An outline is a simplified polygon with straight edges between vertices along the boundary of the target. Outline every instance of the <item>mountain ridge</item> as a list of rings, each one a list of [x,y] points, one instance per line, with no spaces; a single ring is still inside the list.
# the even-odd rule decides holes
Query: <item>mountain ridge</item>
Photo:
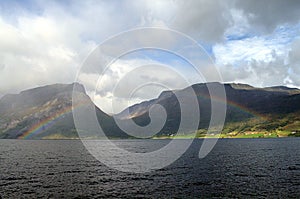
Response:
[[[242,133],[246,131],[271,131],[288,134],[300,130],[299,118],[300,108],[300,89],[277,87],[257,88],[247,85],[239,84],[237,89],[237,84],[224,84],[227,102],[227,110],[225,124],[223,131],[227,133],[238,131]],[[149,113],[149,108],[153,105],[157,103],[164,107],[170,116],[167,120],[167,123],[164,128],[160,133],[160,135],[169,134],[174,134],[178,129],[178,124],[180,121],[180,109],[179,104],[175,99],[175,93],[181,92],[188,88],[180,90],[176,90],[172,92],[168,91],[161,94],[158,98],[129,107],[117,115],[119,118],[124,119],[132,118],[137,123],[141,125],[146,125],[150,122]],[[201,120],[198,127],[204,132],[208,127],[211,113],[210,110],[210,99],[206,98],[209,94],[206,84],[195,84],[191,86],[194,90],[197,96],[200,109],[200,116]],[[188,98],[183,100],[189,103]],[[215,83],[207,83],[211,85]]]
[[[130,138],[116,124],[113,117],[105,113],[95,105],[88,96],[83,85],[76,83],[70,84],[54,84],[30,89],[23,91],[18,94],[10,94],[3,96],[0,100],[0,138],[25,138],[23,139],[64,138],[68,139],[79,138],[74,124],[72,112],[72,96],[73,90],[76,86],[76,92],[79,92],[83,100],[88,104],[95,107],[97,117],[102,123],[108,137],[121,138]],[[223,131],[228,134],[235,132],[242,133],[249,131],[276,131],[294,133],[300,131],[300,89],[279,86],[262,88],[257,88],[244,84],[229,83],[231,84],[223,84],[226,92],[227,104],[227,109],[225,125]],[[210,100],[207,84],[221,84],[214,82],[206,83],[195,84],[183,89],[163,91],[157,98],[139,103],[129,107],[118,114],[113,116],[121,121],[132,119],[139,125],[144,126],[150,123],[149,112],[150,108],[155,104],[159,104],[164,107],[168,115],[166,123],[158,135],[169,135],[174,133],[178,128],[180,121],[180,110],[179,103],[174,93],[184,95],[185,89],[191,88],[195,91],[201,112],[198,129],[204,132],[207,127],[210,120]],[[88,138],[89,136],[93,136],[96,134],[86,132],[84,135]],[[185,103],[189,103],[188,95],[186,96]],[[179,132],[184,134],[190,132]],[[64,110],[70,111],[65,113]]]

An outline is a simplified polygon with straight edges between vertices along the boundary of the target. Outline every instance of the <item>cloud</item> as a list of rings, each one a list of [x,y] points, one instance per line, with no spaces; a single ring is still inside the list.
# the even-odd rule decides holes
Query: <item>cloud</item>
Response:
[[[300,6],[300,2],[292,0],[275,0],[271,1],[265,0],[256,0],[250,1],[238,0],[235,5],[237,9],[243,10],[253,28],[269,33],[276,29],[280,25],[289,24],[291,25],[299,23],[300,19],[300,11],[299,13]]]
[[[295,65],[299,66],[296,62],[299,62],[299,58],[297,54],[298,45],[297,38],[300,32],[300,28],[297,26],[279,26],[270,34],[259,36],[251,36],[243,38],[234,39],[230,39],[223,43],[219,43],[213,46],[213,52],[218,66],[222,73],[223,78],[228,82],[232,81],[246,83],[256,86],[264,87],[263,86],[283,85],[300,87],[300,85],[296,78],[299,74],[300,71],[294,70]]]
[[[290,49],[284,44],[278,43],[278,41],[271,40],[260,37],[255,37],[251,38],[248,38],[241,40],[228,41],[226,44],[218,44],[213,47],[213,51],[216,57],[216,63],[226,65],[230,64],[237,65],[245,65],[253,60],[261,62],[265,62],[267,63],[273,61],[278,56],[287,57],[288,53]]]
[[[77,71],[83,61],[99,42],[107,37],[126,29],[126,23],[137,23],[137,21],[132,21],[130,16],[126,17],[126,12],[115,14],[115,3],[111,3],[90,1],[81,1],[70,5],[66,5],[58,1],[45,2],[39,1],[29,1],[28,4],[35,5],[36,10],[30,10],[32,6],[23,4],[20,2],[13,2],[10,4],[0,4],[1,10],[15,6],[14,13],[13,17],[6,12],[6,15],[0,16],[0,63],[1,67],[0,80],[0,95],[2,94],[15,92],[32,87],[59,82],[67,83],[75,81]]]
[[[159,1],[142,3],[134,3],[131,1],[125,1],[121,3],[116,1],[78,1],[70,4],[66,2],[56,1],[45,2],[36,0],[36,1],[21,2],[15,1],[0,3],[0,10],[3,11],[0,17],[0,66],[1,71],[0,78],[0,94],[15,92],[31,87],[58,82],[71,82],[75,80],[76,74],[81,64],[91,51],[101,42],[115,34],[133,28],[144,26],[155,25],[164,26],[163,19],[167,19],[171,14],[167,12],[161,17],[155,17],[152,15],[158,15],[171,1],[163,3]],[[152,39],[160,40],[157,36],[152,35]]]
[[[192,1],[181,2],[177,2],[177,9],[174,10],[174,18],[169,25],[173,28],[181,31],[192,36],[198,40],[209,42],[213,43],[223,41],[228,33],[231,33],[235,35],[242,36],[250,34],[262,35],[271,33],[280,26],[287,25],[291,26],[296,25],[300,22],[300,2],[292,0],[285,1],[283,0],[275,0],[271,2],[267,0],[256,0],[252,1],[236,0],[218,0],[214,1],[196,0],[190,0]]]
[[[0,62],[3,67],[2,67],[0,75],[0,93],[15,91],[22,89],[35,86],[41,84],[68,81],[72,81],[73,76],[76,72],[75,68],[77,65],[78,59],[76,58],[77,52],[64,41],[64,33],[59,32],[54,21],[43,17],[36,17],[31,19],[25,18],[20,18],[18,22],[18,26],[14,26],[5,22],[0,17]]]
[[[232,22],[232,17],[229,9],[232,5],[231,1],[227,1],[217,0],[213,1],[199,0],[194,0],[190,1],[184,1],[179,3],[179,8],[175,14],[176,16],[172,24],[172,27],[201,40],[213,42],[223,39],[223,35],[226,30]]]
[[[298,38],[293,42],[291,46],[291,50],[289,54],[290,62],[289,66],[290,66],[289,70],[288,71],[289,76],[288,77],[288,82],[290,85],[300,87],[300,57],[300,39]]]
[[[284,85],[300,86],[299,77],[299,61],[300,43],[298,38],[300,27],[300,2],[291,0],[285,1],[281,0],[267,1],[220,0],[210,1],[201,0],[181,1],[168,0],[164,1],[156,0],[134,1],[95,1],[91,0],[83,1],[50,1],[30,0],[25,2],[19,1],[0,2],[0,95],[17,92],[29,88],[58,82],[65,83],[73,82],[80,67],[91,51],[104,41],[114,35],[130,29],[152,26],[174,29],[185,33],[204,45],[208,52],[214,59],[225,81],[232,81],[246,83],[259,86]],[[181,62],[177,62],[165,56],[156,60],[148,60],[143,57],[119,60],[102,78],[101,87],[97,89],[95,96],[97,103],[107,106],[114,96],[111,91],[124,74],[131,73],[135,78],[123,80],[124,91],[145,81],[160,82],[165,85],[172,84],[172,88],[178,88],[183,86],[176,75],[163,71],[159,72],[151,67],[142,74],[132,71],[139,65],[151,64],[155,65],[164,64],[169,65],[181,75],[188,76],[194,84],[200,79],[190,67]],[[155,34],[145,34],[141,33],[132,36],[136,43],[125,43],[130,40],[122,40],[104,48],[113,55],[126,47],[139,44],[150,45],[163,43],[166,48],[175,44],[187,53],[193,53],[180,40],[169,35]],[[80,75],[79,80],[86,84],[88,92],[92,94],[99,77],[97,72],[99,65],[91,62],[91,69]],[[131,102],[156,97],[162,88],[147,87],[136,92]],[[203,61],[203,57],[195,54],[196,62],[203,67],[205,74],[210,74],[213,80],[215,75],[210,64]],[[119,92],[117,101],[125,106],[125,93]]]
[[[103,110],[109,113],[116,113],[121,111],[129,105],[156,97],[164,90],[181,89],[190,85],[187,79],[190,78],[183,70],[185,69],[181,67],[176,68],[172,65],[168,65],[149,59],[119,59],[111,65],[109,67],[103,74],[82,73],[79,77],[80,83],[84,84],[87,89],[97,105]]]

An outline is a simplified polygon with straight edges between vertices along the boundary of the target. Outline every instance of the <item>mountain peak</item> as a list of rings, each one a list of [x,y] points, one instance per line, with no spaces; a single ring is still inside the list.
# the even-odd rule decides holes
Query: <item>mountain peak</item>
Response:
[[[225,87],[227,85],[235,89],[243,90],[247,90],[258,89],[254,87],[247,84],[237,83],[228,83],[230,84],[225,84]]]
[[[163,91],[158,98],[136,104],[126,109],[115,116],[122,120],[133,119],[138,124],[144,126],[150,122],[149,111],[153,105],[158,104],[164,107],[168,116],[166,123],[160,134],[168,134],[177,130],[181,118],[180,105],[177,99],[176,95],[184,97],[182,101],[186,104],[190,104],[190,98],[185,91],[190,88],[194,90],[199,104],[201,120],[199,124],[199,128],[206,128],[209,123],[211,114],[210,110],[211,104],[208,88],[209,86],[224,85],[226,93],[227,102],[226,125],[240,124],[253,118],[258,120],[262,116],[277,117],[294,115],[300,111],[299,101],[300,97],[300,90],[295,88],[290,88],[282,86],[269,87],[265,88],[256,88],[246,84],[223,84],[216,82],[200,83],[183,89]],[[38,125],[42,126],[39,132],[30,138],[32,139],[40,139],[48,136],[61,135],[65,138],[77,136],[73,120],[73,116],[71,111],[66,112],[65,110],[72,110],[72,95],[73,91],[79,92],[79,96],[87,100],[80,108],[85,111],[90,105],[95,106],[86,94],[84,86],[78,83],[71,84],[57,84],[40,87],[23,91],[18,94],[12,94],[4,96],[0,101],[0,138],[17,138],[26,134],[26,132],[31,132],[32,128]],[[113,118],[109,116],[96,107],[97,116],[104,124],[109,136],[116,137],[127,137],[116,125]],[[293,128],[293,120],[284,124],[280,125],[276,123],[274,128],[284,125],[288,128],[290,123]],[[43,125],[43,121],[47,121],[51,121],[51,126]],[[262,129],[267,128],[269,126],[263,126]],[[87,136],[94,135],[88,133]],[[52,118],[59,118],[54,120]]]
[[[75,82],[74,83],[68,84],[64,84],[56,83],[58,84],[47,85],[30,89],[23,91],[20,92],[21,95],[32,94],[36,93],[41,92],[45,93],[46,92],[53,94],[60,92],[72,92],[74,88],[76,91],[85,93],[85,90],[83,85],[79,83]]]

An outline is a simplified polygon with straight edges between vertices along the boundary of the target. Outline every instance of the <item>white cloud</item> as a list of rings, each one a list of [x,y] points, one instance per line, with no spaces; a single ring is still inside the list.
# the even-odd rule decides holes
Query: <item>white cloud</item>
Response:
[[[225,81],[233,81],[262,86],[280,85],[280,84],[300,86],[299,76],[300,76],[299,64],[300,41],[294,39],[299,35],[300,5],[299,1],[291,1],[275,0],[271,2],[263,0],[251,2],[239,0],[227,1],[220,0],[212,1],[197,0],[187,1],[160,0],[132,1],[76,1],[69,3],[58,1],[46,1],[33,0],[26,3],[18,2],[9,3],[5,2],[0,2],[0,95],[15,92],[32,87],[59,82],[65,83],[74,82],[77,71],[91,51],[100,43],[111,36],[126,30],[145,26],[168,27],[188,34],[201,43],[208,45],[207,49],[212,48],[212,53]],[[111,91],[116,83],[122,78],[122,74],[126,74],[133,70],[137,65],[150,64],[160,64],[159,60],[155,63],[141,59],[123,60],[116,63],[103,77],[100,88],[95,96],[95,101],[107,107],[113,95]],[[183,86],[177,77],[165,72],[158,73],[157,71],[148,69],[145,74],[135,74],[136,78],[126,80],[128,88],[144,81],[155,81],[172,84],[173,88],[178,88]],[[152,34],[136,38],[137,42],[146,42],[146,45],[160,43],[172,44],[180,41],[167,35],[158,35]],[[87,84],[87,90],[91,93],[98,80],[98,75],[93,70],[81,75],[79,80]],[[155,97],[162,90],[147,87],[152,92],[138,91],[132,101]],[[199,78],[193,76],[194,72],[188,69],[181,71],[184,67],[177,66],[174,61],[173,69],[179,69],[179,74],[188,75],[196,82]],[[120,92],[119,103],[125,106],[124,93]],[[121,45],[117,44],[113,46],[106,46],[117,52]],[[205,69],[209,75],[210,67],[205,62]],[[200,56],[198,64],[203,60]]]
[[[300,31],[298,27],[290,28],[280,26],[271,34],[267,35],[250,37],[246,38],[229,40],[227,42],[216,44],[213,48],[214,55],[218,66],[222,72],[223,77],[228,83],[233,81],[250,84],[254,86],[261,86],[259,87],[277,85],[300,86],[299,82],[296,79],[300,71],[293,70],[295,64],[300,58],[293,54],[297,52],[297,43],[295,42],[296,36]]]
[[[14,91],[19,91],[26,88],[49,83],[62,82],[66,81],[71,82],[74,74],[76,73],[77,62],[78,62],[76,51],[70,46],[64,42],[64,34],[58,32],[54,22],[49,19],[41,17],[31,18],[20,18],[17,26],[13,26],[0,19],[0,43],[4,45],[0,45],[0,60],[2,67],[3,65],[0,75],[0,92],[3,93]]]
[[[177,89],[186,87],[190,84],[187,82],[190,78],[184,70],[189,71],[189,69],[185,69],[181,67],[175,68],[173,66],[162,64],[154,60],[148,59],[119,59],[111,65],[109,67],[104,74],[81,73],[79,77],[80,82],[91,92],[89,93],[99,108],[109,113],[116,113],[121,111],[129,105],[156,97],[164,90]]]
[[[230,41],[224,44],[219,44],[215,45],[213,49],[216,59],[216,64],[226,65],[230,64],[234,65],[238,64],[239,65],[246,65],[253,60],[261,62],[265,62],[268,63],[275,60],[277,56],[287,57],[288,53],[290,49],[285,45],[281,44],[276,41],[271,40],[267,40],[263,38],[257,37],[249,38],[242,40],[238,40]]]
[[[250,26],[248,17],[245,14],[243,10],[233,8],[229,10],[232,17],[232,20],[230,26],[226,29],[225,33],[224,33],[226,37],[230,37],[241,38],[250,33],[253,33],[253,31]]]

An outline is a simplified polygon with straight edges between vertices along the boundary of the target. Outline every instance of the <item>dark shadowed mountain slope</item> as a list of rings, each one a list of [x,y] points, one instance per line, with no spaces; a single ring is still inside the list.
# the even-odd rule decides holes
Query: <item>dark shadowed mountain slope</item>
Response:
[[[76,84],[56,84],[32,89],[24,91],[18,94],[10,94],[3,97],[0,101],[0,138],[22,138],[35,139],[50,138],[48,139],[57,138],[77,138],[78,136],[74,124],[72,110],[72,94],[74,85],[82,103],[81,108],[85,108],[85,106],[95,106],[88,96],[86,94],[83,86],[75,83]],[[124,136],[116,126],[112,118],[96,107],[95,108],[99,120],[103,121],[104,125],[104,129],[109,130],[110,134],[107,136],[120,137]],[[83,134],[88,137],[88,133]]]
[[[85,130],[75,128],[72,111],[72,99],[73,89],[75,86],[79,104],[73,104],[77,111],[79,108],[83,113],[88,112],[90,106],[96,110],[96,116],[107,137],[126,138],[130,137],[119,129],[113,118],[97,108],[86,93],[84,87],[76,83],[73,84],[56,84],[27,90],[17,94],[6,95],[0,99],[0,138],[47,139],[78,138],[78,130],[83,138],[97,138],[96,128],[89,125]],[[226,133],[252,131],[276,131],[293,133],[300,132],[300,90],[280,86],[280,87],[257,88],[243,84],[225,84],[224,87],[226,92],[227,104],[226,123],[223,131]],[[132,119],[140,126],[147,126],[150,122],[149,111],[153,105],[158,104],[165,108],[167,115],[166,122],[157,135],[167,135],[172,134],[178,130],[181,120],[181,112],[179,102],[176,96],[183,96],[184,106],[188,107],[191,103],[191,97],[186,93],[187,89],[193,89],[197,97],[197,102],[200,109],[200,121],[198,125],[198,129],[206,129],[210,121],[211,113],[211,98],[207,88],[207,84],[196,84],[181,90],[162,92],[158,98],[138,104],[132,106],[115,116],[122,122]],[[158,121],[162,118],[158,115]],[[179,133],[190,133],[188,131]],[[213,85],[218,83],[208,83]]]
[[[298,116],[300,109],[300,90],[281,86],[277,87],[257,88],[243,84],[225,84],[224,87],[226,92],[227,104],[226,123],[225,128],[234,124],[236,124],[237,129],[246,122],[254,120],[260,123],[272,124],[275,130],[283,123],[274,124],[278,119],[287,117],[291,115]],[[140,103],[132,106],[117,115],[119,118],[124,119],[132,118],[137,124],[146,125],[150,122],[149,111],[152,105],[159,104],[165,108],[168,114],[167,120],[166,124],[160,133],[163,134],[169,134],[177,131],[179,126],[181,113],[180,106],[175,94],[180,95],[185,89],[181,90],[171,91],[165,91],[156,99]],[[191,86],[197,95],[200,111],[200,118],[199,129],[203,129],[207,128],[210,121],[211,111],[211,99],[206,84],[196,84]],[[190,103],[189,96],[188,96],[183,100],[186,104]],[[290,123],[297,122],[295,118],[299,118],[294,116]],[[218,83],[208,83],[211,84],[220,84]],[[262,124],[260,127],[265,128]]]

